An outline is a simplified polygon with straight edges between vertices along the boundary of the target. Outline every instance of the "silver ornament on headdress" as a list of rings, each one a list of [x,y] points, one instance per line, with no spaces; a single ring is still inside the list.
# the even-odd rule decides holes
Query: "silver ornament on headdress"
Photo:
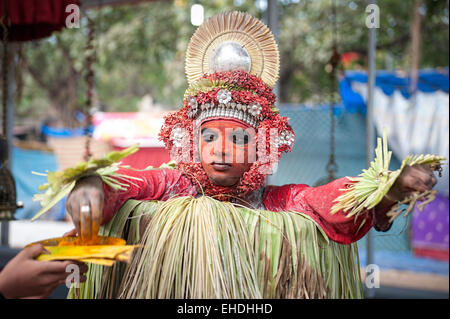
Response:
[[[228,41],[221,44],[216,48],[213,51],[211,55],[209,64],[210,68],[210,73],[219,72],[237,71],[241,71],[250,72],[251,68],[251,60],[250,56],[247,51],[243,46],[238,43],[230,41]]]
[[[178,148],[181,147],[184,134],[184,132],[182,128],[177,126],[172,130],[171,134],[171,138],[174,146]]]
[[[223,89],[219,91],[217,95],[217,99],[219,103],[219,104],[223,104],[227,105],[232,99],[232,95],[230,91]]]
[[[207,73],[234,71],[243,71],[262,79],[271,89],[275,86],[279,73],[279,52],[275,38],[269,28],[260,20],[246,13],[234,11],[216,15],[208,19],[199,27],[190,40],[186,54],[185,68],[188,82],[190,85],[201,79]]]
[[[261,78],[269,87],[273,88],[278,77],[279,67],[279,57],[277,44],[269,28],[257,19],[245,13],[233,12],[219,15],[209,19],[196,31],[189,44],[186,60],[186,75],[190,84],[194,83],[207,73],[243,71]],[[188,118],[200,121],[213,117],[219,117],[234,118],[244,122],[256,129],[263,118],[261,105],[257,103],[242,104],[234,101],[230,89],[222,87],[217,93],[215,104],[204,103],[197,106],[189,104]]]
[[[294,134],[288,131],[281,131],[280,135],[275,137],[274,141],[276,147],[279,147],[283,145],[287,145],[288,147],[292,146],[295,141],[295,139]]]

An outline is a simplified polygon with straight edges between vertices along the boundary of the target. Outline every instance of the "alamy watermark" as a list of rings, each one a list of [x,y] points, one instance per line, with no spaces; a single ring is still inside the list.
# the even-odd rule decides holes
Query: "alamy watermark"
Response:
[[[65,23],[66,27],[70,29],[75,28],[80,28],[80,7],[75,4],[71,4],[66,6],[65,11],[68,15],[66,18]],[[366,7],[365,12],[368,13],[365,21],[366,27],[370,29],[373,28],[380,28],[380,9],[378,5],[374,4],[371,4]]]
[[[371,29],[374,28],[380,28],[380,8],[375,4],[371,4],[366,7],[366,13],[368,13],[365,23],[367,28]]]
[[[74,264],[69,264],[66,268],[65,272],[70,274],[66,277],[66,279],[65,283],[67,288],[79,288],[80,286],[80,269],[78,265]]]
[[[65,12],[70,14],[66,17],[65,23],[66,27],[70,29],[75,28],[80,28],[80,8],[79,6],[74,4],[66,5]]]
[[[380,269],[378,265],[374,264],[370,264],[366,266],[365,271],[365,284],[368,289],[379,288],[380,288]]]

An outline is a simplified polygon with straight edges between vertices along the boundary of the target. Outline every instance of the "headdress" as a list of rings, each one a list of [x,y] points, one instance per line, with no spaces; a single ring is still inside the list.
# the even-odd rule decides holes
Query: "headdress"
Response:
[[[184,104],[180,110],[166,117],[159,136],[177,162],[178,169],[196,184],[200,184],[204,194],[212,196],[220,194],[241,196],[263,185],[267,174],[272,173],[272,166],[278,162],[283,152],[291,151],[294,140],[294,134],[286,117],[281,117],[275,105],[275,96],[272,90],[278,78],[279,68],[279,54],[277,44],[269,28],[259,20],[246,13],[238,12],[227,12],[212,17],[200,26],[191,38],[187,51],[185,68],[189,86],[184,95]],[[258,131],[258,143],[257,160],[235,187],[223,187],[215,185],[208,179],[199,161],[198,138],[198,129],[204,121],[212,119],[230,119],[230,118],[244,123]]]

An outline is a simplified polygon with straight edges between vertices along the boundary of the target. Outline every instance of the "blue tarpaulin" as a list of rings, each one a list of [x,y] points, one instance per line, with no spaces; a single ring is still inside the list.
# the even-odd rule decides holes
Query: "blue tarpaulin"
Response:
[[[12,154],[12,173],[15,179],[17,195],[17,200],[23,202],[24,208],[16,210],[15,219],[30,219],[39,211],[41,207],[40,203],[32,200],[34,194],[41,192],[36,188],[40,185],[46,183],[46,177],[33,174],[32,172],[45,173],[48,171],[57,171],[58,169],[57,159],[53,153],[35,150],[27,150],[14,147]],[[59,203],[49,212],[42,217],[42,219],[46,219],[59,220],[64,218],[64,201]]]
[[[88,132],[92,134],[94,130],[94,126],[92,125],[87,128],[56,128],[44,125],[41,127],[41,131],[44,135],[53,137],[62,138],[72,137],[79,136],[83,136]]]
[[[362,96],[352,89],[352,83],[356,82],[363,83],[367,83],[368,79],[367,72],[363,71],[347,71],[344,76],[339,80],[339,91],[347,112],[353,113],[358,111],[365,115],[366,109],[366,104]],[[395,90],[399,90],[406,99],[410,98],[413,92],[411,89],[412,79],[408,76],[402,76],[395,72],[389,71],[377,71],[375,78],[375,86],[381,88],[384,94],[391,96]],[[427,93],[435,92],[439,90],[444,92],[449,93],[449,67],[439,70],[420,70],[418,75],[417,84],[417,90]]]

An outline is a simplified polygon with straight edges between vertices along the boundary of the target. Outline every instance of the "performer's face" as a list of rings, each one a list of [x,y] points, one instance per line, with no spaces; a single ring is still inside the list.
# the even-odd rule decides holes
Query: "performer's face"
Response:
[[[248,126],[236,121],[230,120],[212,120],[201,125],[200,137],[201,163],[209,179],[215,184],[221,186],[232,186],[238,183],[243,174],[248,171],[253,163],[256,159],[256,135],[255,130]]]

